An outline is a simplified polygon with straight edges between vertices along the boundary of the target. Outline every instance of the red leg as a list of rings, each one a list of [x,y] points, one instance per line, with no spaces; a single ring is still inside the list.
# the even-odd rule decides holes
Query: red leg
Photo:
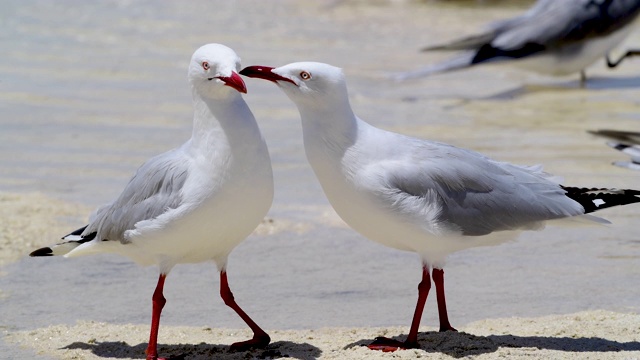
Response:
[[[258,326],[237,304],[234,299],[234,297],[229,287],[227,277],[226,271],[222,271],[220,274],[220,294],[225,304],[230,307],[241,317],[254,333],[253,338],[249,340],[232,344],[230,349],[241,351],[253,348],[265,348],[270,342],[270,336]]]
[[[434,268],[432,276],[435,286],[440,324],[439,332],[450,331],[458,331],[451,326],[448,319],[448,315],[446,306],[444,286],[444,272],[442,269]]]
[[[152,298],[152,318],[150,336],[148,346],[146,350],[146,360],[163,360],[158,358],[157,347],[157,339],[161,312],[166,302],[166,300],[163,295],[163,288],[166,274],[160,274],[157,285]]]
[[[424,265],[423,269],[422,280],[418,287],[418,299],[409,334],[404,343],[394,340],[382,337],[376,338],[368,347],[373,350],[379,350],[385,352],[391,352],[400,349],[418,348],[419,346],[417,339],[418,330],[424,308],[431,285],[431,281],[429,273],[428,267]]]

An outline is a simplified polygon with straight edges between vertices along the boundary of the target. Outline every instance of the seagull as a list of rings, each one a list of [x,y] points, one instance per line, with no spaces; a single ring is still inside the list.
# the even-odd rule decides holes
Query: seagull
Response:
[[[30,256],[59,256],[70,257],[100,253],[116,253],[130,258],[141,266],[158,265],[160,274],[152,300],[152,318],[150,336],[146,354],[146,359],[158,359],[157,342],[160,315],[166,301],[163,295],[165,278],[176,264],[214,261],[220,273],[220,294],[226,305],[230,307],[244,320],[254,333],[253,339],[231,345],[235,351],[267,346],[271,338],[236,303],[228,284],[226,269],[228,254],[258,226],[271,206],[273,195],[273,181],[271,164],[267,146],[252,113],[241,95],[246,92],[245,84],[239,75],[240,59],[232,49],[220,44],[207,44],[196,50],[190,61],[188,77],[193,97],[194,116],[192,137],[182,146],[151,158],[139,167],[118,198],[111,203],[98,208],[91,216],[88,224],[62,238],[63,242],[33,251]]]
[[[448,319],[444,288],[444,263],[447,255],[470,247],[496,245],[515,238],[522,230],[540,230],[549,221],[609,222],[588,213],[613,206],[640,202],[640,191],[562,186],[539,167],[526,167],[493,160],[476,152],[437,142],[411,137],[377,128],[357,117],[350,106],[345,78],[341,69],[327,64],[312,62],[297,62],[280,67],[250,66],[243,69],[241,75],[275,82],[295,104],[301,116],[304,146],[307,158],[332,206],[343,220],[355,230],[371,240],[392,248],[418,253],[422,262],[422,280],[418,287],[418,299],[408,338],[403,342],[378,337],[368,348],[385,351],[418,347],[417,334],[423,310],[431,285],[430,272],[435,286],[441,331],[455,331]]]
[[[631,161],[615,161],[612,163],[613,165],[634,170],[640,170],[640,145],[630,145],[622,143],[616,142],[607,142],[607,145],[628,155],[631,157]]]
[[[397,74],[393,76],[397,81],[422,77],[437,73],[461,69],[484,63],[510,61],[515,65],[530,71],[557,76],[580,72],[582,85],[586,80],[585,68],[604,56],[610,68],[616,67],[624,58],[636,55],[640,55],[640,51],[630,50],[616,61],[610,61],[608,53],[625,39],[632,29],[632,24],[640,12],[640,0],[538,0],[528,11],[519,16],[497,22],[489,26],[485,32],[445,44],[425,48],[423,51],[460,50],[460,54],[444,62],[407,72]]]

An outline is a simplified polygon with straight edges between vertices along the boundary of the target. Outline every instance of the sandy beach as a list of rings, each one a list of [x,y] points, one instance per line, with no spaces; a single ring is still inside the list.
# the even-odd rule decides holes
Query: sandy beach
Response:
[[[68,231],[70,224],[86,221],[87,215],[90,209],[81,205],[69,203],[54,199],[39,193],[18,194],[14,193],[0,193],[0,217],[2,221],[0,225],[0,267],[24,257],[27,249],[35,248],[49,245],[53,239],[59,238],[63,234]]]
[[[195,1],[187,3],[110,1],[90,3],[9,0],[0,4],[1,46],[8,51],[0,59],[0,333],[0,359],[141,359],[148,340],[151,299],[158,269],[138,267],[126,259],[108,255],[74,259],[27,257],[29,253],[84,225],[92,209],[116,197],[143,160],[181,144],[191,133],[191,100],[185,74],[191,52],[204,43],[221,42],[237,50],[246,65],[277,65],[304,60],[326,61],[344,68],[355,113],[377,126],[478,151],[500,160],[521,164],[540,164],[572,186],[640,188],[640,173],[612,166],[610,162],[626,158],[585,131],[606,128],[638,131],[640,127],[640,60],[629,60],[614,72],[599,62],[589,68],[587,88],[578,87],[578,76],[553,78],[495,65],[403,83],[393,83],[384,76],[390,72],[408,70],[444,58],[447,54],[424,54],[417,49],[475,31],[490,21],[521,13],[530,2],[422,1]],[[525,233],[518,240],[497,247],[471,249],[450,256],[446,268],[449,315],[459,333],[436,333],[437,313],[434,299],[428,299],[419,339],[422,349],[385,353],[372,352],[361,346],[380,336],[405,338],[414,308],[421,267],[416,256],[377,245],[350,230],[331,209],[304,157],[298,113],[292,103],[270,83],[247,79],[247,100],[266,138],[273,162],[276,193],[272,209],[258,229],[229,256],[230,284],[239,303],[273,338],[268,349],[230,354],[227,345],[250,336],[243,322],[219,300],[216,267],[211,263],[177,266],[168,277],[165,292],[167,303],[160,329],[160,354],[179,359],[402,359],[429,358],[640,359],[640,242],[637,229],[640,205],[601,211],[612,226],[554,228]],[[615,54],[640,43],[640,31],[636,30]]]
[[[251,337],[251,332],[246,330],[220,329],[170,326],[162,328],[159,350],[164,356],[176,359],[275,359],[281,358],[302,359],[454,359],[463,358],[486,359],[635,359],[640,358],[640,343],[637,338],[640,327],[640,316],[603,311],[592,311],[566,315],[531,318],[488,319],[468,324],[457,333],[439,333],[434,329],[422,328],[419,337],[421,348],[387,353],[369,351],[365,346],[377,336],[386,336],[402,339],[406,336],[406,328],[399,327],[379,328],[323,328],[311,330],[275,330],[270,332],[272,343],[265,349],[242,352],[229,352],[228,344]],[[37,353],[59,359],[94,359],[107,358],[130,359],[144,358],[148,329],[146,325],[118,325],[95,322],[80,322],[70,326],[60,325],[9,334],[8,340],[29,348]]]

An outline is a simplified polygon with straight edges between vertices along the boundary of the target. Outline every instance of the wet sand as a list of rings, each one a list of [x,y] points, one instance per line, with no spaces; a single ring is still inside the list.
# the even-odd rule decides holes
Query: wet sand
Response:
[[[631,60],[612,73],[600,62],[589,68],[587,89],[578,88],[578,77],[550,78],[505,67],[489,66],[400,84],[383,79],[389,71],[406,70],[441,59],[447,55],[419,53],[418,48],[469,33],[487,22],[518,13],[526,6],[502,2],[496,7],[474,7],[468,2],[338,2],[336,6],[303,1],[258,2],[250,1],[213,1],[184,4],[108,2],[89,4],[37,1],[3,1],[0,14],[5,35],[0,41],[7,52],[0,60],[0,266],[0,352],[8,358],[143,358],[157,269],[137,267],[121,257],[103,256],[70,260],[57,258],[31,259],[26,254],[85,224],[90,210],[116,196],[141,161],[180,144],[191,135],[190,96],[185,77],[189,56],[202,43],[221,42],[234,48],[247,64],[278,65],[301,60],[325,61],[344,68],[356,114],[380,127],[477,150],[495,158],[521,164],[542,164],[570,185],[639,188],[640,174],[609,165],[625,158],[585,131],[600,128],[637,130],[640,119],[640,61]],[[276,189],[274,205],[263,225],[230,255],[229,279],[237,300],[273,337],[275,343],[266,351],[228,355],[225,346],[247,336],[243,322],[218,299],[216,267],[211,264],[177,266],[168,278],[160,339],[166,354],[188,354],[187,358],[271,358],[405,358],[428,357],[637,358],[639,349],[640,273],[637,227],[640,205],[607,210],[600,214],[614,224],[606,227],[553,228],[524,234],[516,241],[493,248],[477,248],[450,256],[446,269],[449,312],[454,326],[469,334],[431,334],[437,317],[434,301],[428,300],[423,320],[422,349],[381,355],[356,346],[381,335],[406,335],[415,301],[420,265],[416,256],[379,246],[350,231],[330,208],[304,157],[297,110],[277,88],[266,82],[247,80],[247,100],[262,128],[272,156]],[[640,34],[635,31],[622,48],[640,43]]]

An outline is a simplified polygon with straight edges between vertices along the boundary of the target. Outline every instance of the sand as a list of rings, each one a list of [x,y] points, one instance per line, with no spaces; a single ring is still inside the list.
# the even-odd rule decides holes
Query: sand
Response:
[[[215,329],[207,327],[189,327],[167,326],[161,328],[159,351],[161,356],[177,359],[275,359],[283,358],[304,359],[447,359],[469,357],[476,359],[526,358],[533,359],[640,359],[640,343],[637,336],[640,331],[640,315],[600,311],[592,311],[566,315],[558,315],[535,318],[515,318],[489,319],[469,324],[456,333],[437,333],[434,329],[422,328],[419,337],[421,348],[388,353],[374,352],[363,346],[380,335],[404,339],[407,329],[402,327],[378,328],[323,328],[315,330],[271,330],[272,343],[266,348],[243,352],[229,352],[228,343],[244,340],[252,334],[247,330]],[[96,359],[105,358],[134,359],[143,358],[148,334],[148,325],[121,325],[96,322],[80,322],[72,326],[60,325],[9,334],[6,339],[38,353],[60,359]]]
[[[39,247],[46,246],[73,230],[71,229],[72,223],[81,223],[86,220],[89,210],[86,206],[69,203],[48,197],[40,193],[17,194],[0,192],[0,243],[0,266],[13,262]]]

